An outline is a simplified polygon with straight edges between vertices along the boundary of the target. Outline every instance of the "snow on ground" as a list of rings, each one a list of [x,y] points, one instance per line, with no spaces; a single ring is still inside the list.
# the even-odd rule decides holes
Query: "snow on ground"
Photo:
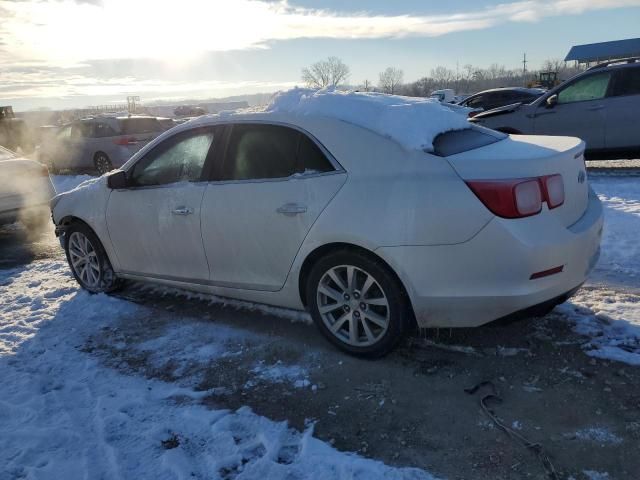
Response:
[[[334,118],[358,125],[393,139],[408,149],[422,149],[433,150],[433,141],[437,135],[446,131],[470,128],[466,113],[469,109],[464,109],[464,114],[457,112],[458,106],[447,106],[434,99],[426,98],[416,98],[368,92],[347,92],[330,89],[318,90],[296,88],[291,90],[278,93],[267,107],[267,111],[293,113],[303,115],[316,115]]]
[[[592,275],[592,281],[603,286],[581,289],[571,300],[556,309],[576,323],[575,330],[590,339],[585,345],[588,354],[595,357],[620,361],[640,366],[640,243],[637,236],[640,231],[640,178],[597,177],[591,179],[591,184],[603,203],[605,211],[605,223],[601,248],[601,257]],[[615,288],[608,287],[611,283]]]
[[[231,411],[210,409],[198,403],[198,399],[216,392],[194,391],[193,386],[150,380],[130,372],[126,375],[104,365],[99,355],[91,355],[86,340],[102,331],[117,331],[119,322],[132,322],[153,314],[148,308],[105,295],[90,295],[78,289],[63,260],[38,261],[26,267],[0,271],[0,409],[0,479],[144,478],[155,479],[283,479],[288,478],[331,479],[433,479],[427,473],[414,469],[395,469],[353,454],[339,452],[313,437],[313,426],[302,433],[255,414],[248,408]],[[172,358],[181,358],[181,368],[186,368],[189,362],[231,355],[244,340],[245,333],[211,323],[211,328],[198,330],[178,324],[158,341],[143,342],[139,348],[158,355],[166,348]]]

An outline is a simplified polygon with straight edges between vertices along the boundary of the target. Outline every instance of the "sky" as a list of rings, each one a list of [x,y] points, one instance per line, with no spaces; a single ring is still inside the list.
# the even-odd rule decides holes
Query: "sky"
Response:
[[[339,56],[351,69],[350,84],[357,85],[366,80],[377,84],[379,72],[390,66],[403,69],[405,82],[415,81],[440,65],[454,69],[469,64],[483,68],[495,63],[511,68],[521,68],[525,51],[531,70],[539,67],[545,59],[563,58],[572,45],[637,37],[640,20],[640,0],[439,0],[341,0],[179,0],[0,0],[0,104],[12,104],[16,110],[77,107],[125,101],[126,95],[139,95],[143,102],[159,99],[207,98],[275,91],[302,85],[300,69],[329,56]]]

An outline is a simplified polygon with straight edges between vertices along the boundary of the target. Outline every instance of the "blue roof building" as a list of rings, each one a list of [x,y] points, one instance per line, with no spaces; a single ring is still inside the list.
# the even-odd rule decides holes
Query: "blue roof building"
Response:
[[[579,63],[587,63],[612,60],[636,56],[640,56],[640,37],[634,39],[630,39],[589,44],[573,46],[565,58],[564,61],[575,61]]]

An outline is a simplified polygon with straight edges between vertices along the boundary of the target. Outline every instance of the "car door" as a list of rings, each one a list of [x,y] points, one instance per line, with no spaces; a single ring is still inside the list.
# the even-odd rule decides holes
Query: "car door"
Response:
[[[534,120],[534,133],[545,135],[574,136],[580,138],[586,142],[588,149],[594,149],[603,148],[605,144],[605,101],[611,77],[611,72],[599,72],[575,80],[557,92],[557,103],[549,109],[546,101],[540,102],[533,114]]]
[[[605,146],[608,149],[640,148],[640,138],[638,125],[640,124],[640,65],[631,67],[622,68],[615,71],[609,97],[606,101],[606,135]]]
[[[53,143],[52,148],[47,149],[45,161],[49,163],[57,169],[74,168],[78,168],[83,152],[83,146],[84,140],[82,127],[78,121],[63,127],[57,134]]]
[[[344,183],[346,174],[314,140],[295,129],[280,125],[258,124],[236,124],[229,128],[227,146],[223,164],[204,193],[202,223],[203,238],[211,272],[210,279],[214,285],[248,289],[274,291],[279,290],[284,284],[294,259],[304,239],[318,216]]]
[[[212,161],[218,140],[219,129],[211,127],[194,129],[182,132],[164,140],[136,162],[127,172],[127,188],[113,191],[109,198],[106,215],[108,230],[121,270],[126,273],[182,281],[207,282],[209,277],[209,269],[203,246],[201,230],[201,205],[207,182],[202,181],[208,161]]]

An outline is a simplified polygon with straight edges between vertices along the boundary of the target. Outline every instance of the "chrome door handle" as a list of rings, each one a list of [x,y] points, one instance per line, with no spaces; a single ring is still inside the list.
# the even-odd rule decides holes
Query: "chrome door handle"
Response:
[[[604,109],[604,105],[598,105],[589,107],[588,106],[588,110],[591,111],[595,111]]]
[[[293,215],[305,213],[307,210],[307,206],[295,203],[288,203],[276,209],[277,213],[291,216]]]
[[[179,207],[173,210],[172,209],[172,214],[177,215],[181,215],[185,216],[191,214],[194,212],[192,208],[184,207]]]

